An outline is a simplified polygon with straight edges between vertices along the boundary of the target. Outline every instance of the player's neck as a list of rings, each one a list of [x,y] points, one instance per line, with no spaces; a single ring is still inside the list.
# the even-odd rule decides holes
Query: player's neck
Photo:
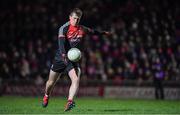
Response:
[[[71,27],[79,27],[79,25],[74,25],[70,24]]]

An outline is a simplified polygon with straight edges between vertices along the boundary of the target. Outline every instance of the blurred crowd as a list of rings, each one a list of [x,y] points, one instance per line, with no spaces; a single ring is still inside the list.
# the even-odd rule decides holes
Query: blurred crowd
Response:
[[[180,81],[180,25],[178,25],[178,21],[180,21],[180,9],[178,1],[171,1],[165,0],[161,1],[153,0],[145,0],[141,1],[137,0],[126,0],[122,1],[114,0],[105,0],[101,1],[97,0],[73,0],[69,1],[63,0],[41,0],[31,1],[27,0],[8,1],[0,1],[0,80],[16,81],[25,80],[39,84],[43,84],[47,78],[49,71],[57,46],[57,36],[59,27],[63,24],[68,21],[69,12],[76,7],[83,9],[84,14],[80,23],[91,28],[99,30],[107,30],[112,32],[112,36],[103,36],[89,35],[83,40],[82,47],[83,56],[81,61],[82,75],[82,80],[100,80],[104,82],[111,80],[115,83],[120,83],[124,80],[132,80],[145,81],[152,80],[156,75],[155,70],[160,71],[164,80],[171,81]],[[67,79],[65,76],[63,80]]]

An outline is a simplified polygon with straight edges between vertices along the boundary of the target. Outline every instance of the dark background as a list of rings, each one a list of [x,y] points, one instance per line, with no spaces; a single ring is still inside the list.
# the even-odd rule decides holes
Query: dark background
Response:
[[[70,11],[74,8],[79,7],[84,13],[82,17],[81,24],[97,30],[106,30],[112,32],[112,36],[108,37],[104,36],[87,35],[82,44],[83,50],[83,56],[81,62],[82,73],[81,80],[81,85],[95,85],[99,84],[110,85],[139,86],[143,85],[152,86],[157,72],[163,73],[160,79],[168,86],[179,86],[180,80],[180,3],[175,0],[120,0],[122,1],[114,0],[73,0],[69,1],[65,0],[11,0],[1,0],[0,3],[0,84],[5,87],[15,84],[27,84],[44,85],[48,77],[48,73],[57,47],[57,40],[58,30],[62,24],[68,21]],[[61,84],[66,84],[69,78],[67,76],[63,76],[59,82]]]

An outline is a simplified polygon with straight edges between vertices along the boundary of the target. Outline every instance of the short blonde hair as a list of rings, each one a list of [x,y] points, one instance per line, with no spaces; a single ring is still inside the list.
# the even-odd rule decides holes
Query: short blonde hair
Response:
[[[77,16],[81,17],[83,13],[81,9],[77,8],[75,8],[71,11],[70,15],[71,17],[74,12]]]

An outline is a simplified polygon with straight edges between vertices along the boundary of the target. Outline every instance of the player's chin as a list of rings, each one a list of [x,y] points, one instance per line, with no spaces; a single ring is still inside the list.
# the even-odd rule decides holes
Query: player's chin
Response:
[[[78,26],[79,24],[80,23],[75,23],[74,26]]]

